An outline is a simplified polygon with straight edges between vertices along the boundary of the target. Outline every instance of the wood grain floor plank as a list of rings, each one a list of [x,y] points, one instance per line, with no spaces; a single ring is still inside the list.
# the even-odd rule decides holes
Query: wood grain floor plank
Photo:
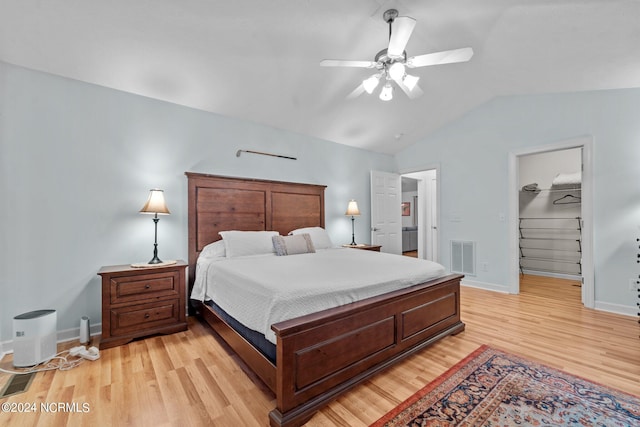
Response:
[[[315,415],[308,423],[309,427],[349,426],[366,427],[484,343],[636,395],[640,395],[640,327],[635,318],[586,309],[580,303],[580,288],[576,282],[524,275],[519,296],[463,287],[461,294],[462,320],[467,324],[464,332],[439,342],[388,369],[342,396]],[[12,427],[54,427],[106,425],[167,427],[174,426],[268,426],[268,413],[275,405],[274,395],[250,373],[222,340],[207,327],[190,317],[188,331],[166,336],[154,336],[102,351],[99,361],[87,361],[74,370],[38,373],[27,392],[0,400],[0,402],[70,402],[89,403],[90,413],[0,413],[0,425]],[[0,363],[0,367],[12,370],[11,357],[7,356]],[[9,375],[0,373],[0,387],[8,380]],[[65,349],[78,343],[67,343]]]

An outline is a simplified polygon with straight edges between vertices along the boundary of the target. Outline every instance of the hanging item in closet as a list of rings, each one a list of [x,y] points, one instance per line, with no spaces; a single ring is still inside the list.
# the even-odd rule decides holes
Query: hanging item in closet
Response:
[[[568,194],[567,194],[553,201],[554,206],[555,205],[572,204],[581,203],[581,197]]]
[[[536,183],[530,183],[532,184],[528,184],[522,187],[522,191],[527,192],[538,193],[542,190],[538,187],[538,184]]]

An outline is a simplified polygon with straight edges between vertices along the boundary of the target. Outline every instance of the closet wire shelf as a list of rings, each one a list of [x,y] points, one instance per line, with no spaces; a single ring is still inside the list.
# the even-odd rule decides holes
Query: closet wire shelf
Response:
[[[582,221],[581,217],[520,217],[519,222],[519,230],[520,242],[519,246],[520,256],[520,273],[524,274],[524,270],[538,271],[581,276],[582,272],[581,258],[582,254]]]

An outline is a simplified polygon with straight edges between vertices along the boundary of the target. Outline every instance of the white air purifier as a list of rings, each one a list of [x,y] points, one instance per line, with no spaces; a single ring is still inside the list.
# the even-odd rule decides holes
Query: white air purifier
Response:
[[[26,367],[33,366],[50,359],[56,355],[57,345],[56,338],[57,314],[55,310],[37,310],[15,316],[13,320],[14,343],[13,364],[16,367]]]

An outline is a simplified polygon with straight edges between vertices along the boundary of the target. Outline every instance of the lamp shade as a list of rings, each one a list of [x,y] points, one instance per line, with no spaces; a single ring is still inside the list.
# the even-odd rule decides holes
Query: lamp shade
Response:
[[[389,82],[387,82],[382,89],[380,93],[379,98],[384,101],[388,101],[392,99],[393,97],[393,88]]]
[[[400,62],[395,62],[389,67],[388,72],[390,78],[394,80],[398,80],[403,78],[405,74],[405,66]]]
[[[143,207],[140,211],[140,213],[165,214],[170,214],[165,202],[163,190],[159,189],[151,189],[149,196],[147,201]]]
[[[367,93],[371,94],[378,85],[380,80],[380,74],[376,74],[364,80],[362,84],[364,88]]]
[[[360,214],[357,203],[357,202],[353,199],[349,201],[347,209],[345,213],[346,216],[359,216]]]

